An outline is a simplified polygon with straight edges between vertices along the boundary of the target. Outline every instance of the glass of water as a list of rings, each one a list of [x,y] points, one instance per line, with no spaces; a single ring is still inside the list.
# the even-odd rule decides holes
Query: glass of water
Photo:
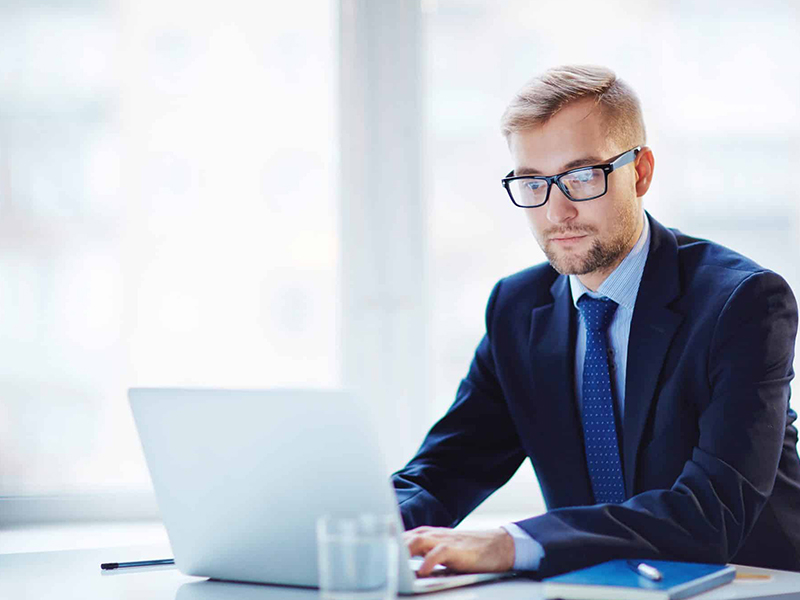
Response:
[[[398,520],[390,515],[361,514],[357,515],[324,515],[317,520],[317,538],[319,582],[322,597],[328,600],[387,600],[396,598],[398,571]]]

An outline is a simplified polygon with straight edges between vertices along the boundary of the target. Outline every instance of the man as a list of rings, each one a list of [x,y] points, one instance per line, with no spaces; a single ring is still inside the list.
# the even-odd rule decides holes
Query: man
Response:
[[[565,67],[548,71],[522,89],[503,115],[503,128],[515,167],[503,183],[513,202],[521,208],[549,261],[501,280],[491,293],[486,313],[486,333],[450,410],[430,431],[416,456],[393,477],[412,554],[425,557],[420,573],[427,574],[438,563],[463,571],[529,570],[547,576],[615,558],[648,558],[745,564],[800,571],[800,470],[794,412],[788,406],[798,319],[796,302],[784,279],[727,248],[668,229],[644,212],[642,200],[652,181],[655,157],[647,146],[639,102],[632,90],[609,70],[596,67]],[[548,513],[483,533],[450,530],[491,493],[507,481],[527,456],[535,468],[548,509]]]

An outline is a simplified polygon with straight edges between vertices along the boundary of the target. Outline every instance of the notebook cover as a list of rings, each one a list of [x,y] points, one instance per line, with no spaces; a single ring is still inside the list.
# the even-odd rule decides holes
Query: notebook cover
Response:
[[[627,591],[644,596],[668,598],[674,600],[688,597],[731,581],[735,576],[735,568],[726,565],[649,560],[642,561],[614,560],[562,575],[545,579],[545,592],[548,597],[583,597],[581,591],[584,586],[593,588],[592,593],[613,592],[609,597],[620,597],[619,592]],[[652,581],[638,574],[630,565],[643,562],[658,569],[663,575],[662,581]],[[569,589],[574,586],[581,586],[575,589],[576,594],[570,596]]]

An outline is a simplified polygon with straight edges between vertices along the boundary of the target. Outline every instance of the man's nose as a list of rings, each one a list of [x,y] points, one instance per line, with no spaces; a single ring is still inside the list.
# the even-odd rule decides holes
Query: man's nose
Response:
[[[577,215],[577,208],[573,202],[567,198],[558,186],[554,184],[551,188],[549,198],[547,204],[547,217],[550,222],[556,224],[563,223],[572,219]]]

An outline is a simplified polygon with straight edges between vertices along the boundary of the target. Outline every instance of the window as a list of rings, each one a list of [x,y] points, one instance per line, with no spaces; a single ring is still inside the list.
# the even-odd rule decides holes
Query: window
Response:
[[[148,490],[149,482],[127,403],[126,388],[137,385],[205,385],[245,387],[285,385],[337,386],[336,311],[338,242],[334,153],[336,132],[334,9],[327,0],[285,4],[233,3],[220,7],[185,1],[94,2],[86,0],[56,6],[48,2],[12,3],[0,7],[0,389],[0,497]]]

